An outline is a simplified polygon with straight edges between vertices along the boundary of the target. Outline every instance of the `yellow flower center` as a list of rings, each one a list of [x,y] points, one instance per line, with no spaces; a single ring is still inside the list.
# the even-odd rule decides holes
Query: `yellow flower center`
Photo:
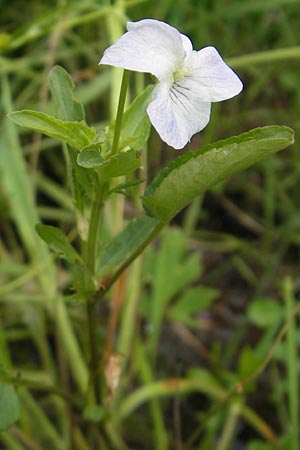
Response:
[[[174,82],[178,81],[185,77],[188,71],[187,70],[184,66],[177,68],[173,73],[172,75],[173,79],[173,83]]]

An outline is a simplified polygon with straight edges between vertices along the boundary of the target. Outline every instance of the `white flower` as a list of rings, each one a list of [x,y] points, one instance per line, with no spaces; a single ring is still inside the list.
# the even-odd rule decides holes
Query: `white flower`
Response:
[[[160,81],[153,92],[153,99],[147,109],[148,114],[153,125],[163,140],[168,144],[176,149],[183,148],[189,141],[193,135],[201,130],[207,125],[210,115],[211,102],[221,101],[235,96],[242,90],[243,86],[239,78],[224,62],[215,47],[207,47],[197,51],[193,50],[191,40],[166,23],[151,19],[145,19],[138,22],[128,22],[127,27],[128,31],[106,50],[99,64],[105,64],[135,71],[151,73]]]

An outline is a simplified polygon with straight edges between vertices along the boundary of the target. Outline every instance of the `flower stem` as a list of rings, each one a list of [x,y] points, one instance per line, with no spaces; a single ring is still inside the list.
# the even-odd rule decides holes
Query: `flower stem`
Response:
[[[127,91],[127,89],[129,73],[127,70],[124,70],[123,75],[121,86],[118,106],[116,119],[114,136],[112,146],[111,154],[113,155],[117,153],[118,149],[119,140],[121,132],[122,121]]]

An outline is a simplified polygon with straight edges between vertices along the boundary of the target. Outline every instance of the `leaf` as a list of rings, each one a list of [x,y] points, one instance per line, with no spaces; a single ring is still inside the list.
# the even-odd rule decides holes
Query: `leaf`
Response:
[[[104,277],[114,271],[127,261],[132,259],[136,256],[136,252],[140,253],[145,246],[150,242],[153,234],[158,226],[160,226],[160,222],[153,218],[145,215],[129,222],[125,228],[104,247],[103,252],[97,266],[97,272],[96,279],[100,281]]]
[[[171,308],[169,312],[169,317],[174,320],[180,322],[184,323],[190,326],[197,326],[197,320],[193,316],[198,313],[208,308],[216,298],[218,296],[219,292],[215,289],[203,286],[197,286],[199,287],[192,288],[183,293],[183,294],[175,304]]]
[[[264,356],[260,355],[257,351],[247,345],[242,348],[238,361],[238,379],[243,380],[254,374],[259,368],[263,361]],[[251,380],[244,386],[245,392],[252,392],[255,388],[255,384],[256,386],[255,380]]]
[[[264,328],[271,326],[275,323],[277,323],[282,319],[284,314],[281,305],[273,299],[254,299],[250,304],[247,311],[247,315],[251,322],[257,326]]]
[[[34,227],[39,220],[37,209],[34,201],[32,185],[32,179],[27,171],[26,163],[17,132],[17,128],[10,120],[4,119],[0,131],[0,162],[1,184],[9,202],[11,217],[19,234],[22,243],[31,263],[41,268],[40,278],[45,292],[51,299],[55,292],[55,270],[47,248],[43,242],[39,239],[35,232]],[[13,109],[11,87],[6,76],[2,78],[2,100],[4,112],[9,113]]]
[[[87,405],[84,410],[83,413],[83,418],[88,421],[96,423],[102,422],[105,419],[106,415],[106,409],[101,405],[97,405],[93,404],[91,405]]]
[[[128,146],[135,150],[139,150],[144,146],[148,139],[150,131],[150,121],[148,117],[146,109],[150,101],[152,90],[153,92],[154,85],[150,85],[134,100],[124,114],[122,120],[122,128],[120,137],[119,148],[121,149]],[[109,126],[109,131],[108,133],[111,139],[113,138],[115,124],[113,123]]]
[[[111,189],[110,193],[117,193],[126,194],[126,190],[131,187],[135,186],[144,182],[146,180],[142,179],[135,179],[127,182],[118,184],[117,186],[112,189]]]
[[[203,385],[203,392],[207,395],[211,395],[212,397],[219,398],[224,396],[224,391],[216,377],[211,372],[206,369],[198,368],[193,368],[188,371],[187,378],[192,381],[193,380],[201,380],[201,384]]]
[[[77,253],[61,230],[53,226],[41,224],[36,224],[36,230],[40,237],[46,242],[50,249],[56,253],[62,258],[66,260],[71,264],[80,259],[79,255]]]
[[[266,443],[265,441],[256,440],[252,440],[249,444],[248,446],[248,450],[272,450],[274,449],[274,445]],[[286,449],[291,448],[290,446],[288,447],[282,447],[283,449],[286,448]]]
[[[242,350],[239,357],[238,366],[238,374],[240,379],[243,379],[253,374],[259,367],[263,360],[263,358],[256,353],[252,348],[246,345]]]
[[[0,432],[5,431],[18,420],[20,413],[20,407],[18,397],[15,390],[14,386],[12,384],[0,381]],[[0,367],[0,376],[5,374],[1,365]]]
[[[87,168],[92,168],[96,167],[100,165],[105,161],[103,157],[101,156],[100,151],[99,144],[93,144],[83,149],[82,149],[80,153],[78,153],[77,160],[77,164],[82,167]]]
[[[128,174],[141,167],[141,159],[134,150],[123,151],[116,154],[107,159],[104,160],[101,156],[98,151],[88,148],[81,151],[78,155],[77,160],[78,164],[82,167],[89,168],[97,168],[97,171],[102,180],[106,180]]]
[[[186,237],[180,229],[174,228],[168,228],[162,235],[159,251],[149,250],[148,255],[147,268],[150,273],[152,286],[151,299],[148,299],[146,307],[144,311],[152,329],[152,333],[149,336],[149,346],[153,356],[157,348],[161,325],[165,314],[166,307],[173,297],[178,294],[200,275],[202,269],[198,253],[187,254],[187,241]]]
[[[85,113],[83,105],[76,99],[74,95],[74,91],[75,85],[71,77],[65,69],[57,65],[52,68],[48,76],[49,86],[53,99],[58,109],[59,114],[59,118],[66,121],[81,121],[85,119]]]
[[[0,433],[6,430],[18,420],[20,411],[19,401],[17,395],[13,386],[12,385],[0,382]]]
[[[265,159],[274,153],[286,147],[294,142],[293,130],[287,127],[271,126],[257,129],[207,146],[195,152],[189,152],[176,159],[155,178],[144,194],[143,204],[146,211],[151,215],[166,223],[172,219],[178,212],[196,197],[217,183],[226,179],[235,173],[245,169],[257,162]]]
[[[24,153],[21,148],[15,126],[11,121],[5,120],[1,128],[0,137],[0,145],[3,151],[0,152],[0,169],[3,174],[3,185],[8,196],[13,219],[19,232],[23,243],[27,249],[29,257],[32,263],[32,267],[40,267],[39,278],[42,284],[42,294],[46,303],[56,298],[56,306],[59,310],[57,325],[67,349],[72,349],[71,353],[74,358],[70,358],[70,364],[74,377],[74,381],[81,387],[81,392],[86,390],[87,380],[87,369],[71,325],[69,316],[66,310],[66,306],[55,297],[57,293],[57,280],[55,268],[47,247],[38,236],[34,228],[39,219],[36,207],[32,193],[31,178],[26,171],[26,166],[24,158]],[[11,94],[11,88],[6,76],[2,76],[2,101],[5,113],[12,111]]]
[[[73,288],[76,292],[76,300],[86,301],[86,299],[91,297],[98,289],[97,285],[91,273],[85,265],[77,261],[76,263],[72,265],[71,270],[72,272]]]
[[[13,120],[13,122],[19,125],[39,132],[53,138],[59,139],[67,143],[77,149],[81,149],[92,143],[96,134],[94,129],[87,126],[85,122],[71,121],[64,121],[44,113],[31,110],[24,110],[20,111],[9,113],[9,118]]]
[[[68,121],[80,121],[84,119],[85,113],[83,106],[77,99],[74,94],[75,85],[70,75],[61,66],[55,66],[49,74],[49,85],[53,99],[57,107],[59,118]],[[84,215],[84,209],[89,207],[94,193],[97,186],[97,181],[96,174],[91,171],[88,171],[78,166],[77,162],[78,150],[68,145],[67,149],[69,157],[67,169],[74,202],[77,209]],[[78,230],[84,230],[84,228],[78,223]],[[78,221],[83,219],[79,214]],[[91,145],[91,139],[88,145]],[[84,231],[81,235],[84,237]]]

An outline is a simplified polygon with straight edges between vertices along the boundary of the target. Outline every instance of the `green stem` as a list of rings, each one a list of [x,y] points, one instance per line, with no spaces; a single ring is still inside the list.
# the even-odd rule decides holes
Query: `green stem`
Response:
[[[165,225],[163,222],[157,222],[156,226],[152,229],[150,233],[146,235],[145,240],[140,244],[138,248],[128,255],[128,256],[121,265],[114,273],[106,284],[104,293],[106,293],[126,269],[143,251],[155,238],[158,235]]]
[[[216,450],[226,450],[230,448],[232,443],[235,432],[242,407],[241,401],[235,401],[230,404],[229,414],[226,419],[222,433]]]
[[[97,380],[97,372],[99,364],[99,358],[96,328],[97,326],[97,317],[95,313],[95,309],[96,303],[94,297],[87,302],[87,308],[88,328],[90,347],[90,383],[93,394],[93,397],[96,403],[101,403],[101,397],[100,384]]]
[[[241,68],[254,65],[261,64],[266,64],[274,62],[287,60],[292,59],[300,59],[300,46],[297,47],[290,47],[271,50],[259,52],[241,56],[228,59],[226,61],[231,67],[236,68]]]
[[[78,408],[82,407],[81,399],[67,394],[62,390],[56,386],[44,383],[38,382],[34,380],[26,378],[20,374],[16,375],[18,376],[12,375],[0,375],[0,382],[9,383],[13,384],[14,386],[21,387],[26,387],[30,390],[37,391],[47,392],[54,395],[59,397]]]
[[[87,244],[86,257],[86,264],[92,275],[94,274],[95,270],[96,248],[97,250],[99,231],[100,226],[101,212],[103,207],[104,199],[105,194],[107,190],[107,183],[101,183],[96,193],[91,213],[89,228]]]
[[[121,132],[122,121],[127,91],[127,89],[129,73],[127,70],[124,70],[120,92],[119,100],[116,119],[114,136],[113,141],[111,153],[113,155],[117,153],[118,149],[119,140]]]
[[[98,243],[101,215],[103,207],[105,194],[107,190],[107,183],[101,183],[96,193],[92,209],[89,227],[86,255],[86,264],[92,275],[95,273],[95,265]],[[94,398],[99,404],[101,401],[101,397],[100,384],[97,380],[97,371],[99,364],[99,360],[97,336],[96,330],[97,328],[96,301],[95,296],[92,296],[87,302],[87,312],[88,328],[90,348],[90,381],[94,396]]]

